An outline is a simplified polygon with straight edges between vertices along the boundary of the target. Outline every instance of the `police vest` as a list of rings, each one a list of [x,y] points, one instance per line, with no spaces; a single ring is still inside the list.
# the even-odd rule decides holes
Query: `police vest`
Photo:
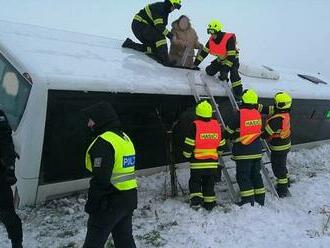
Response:
[[[261,136],[262,124],[262,119],[261,115],[258,110],[254,109],[244,109],[244,108],[239,110],[240,114],[240,137],[235,141],[241,143],[244,145],[248,145],[252,143],[254,141]]]
[[[277,132],[276,132],[268,139],[270,140],[276,138],[285,139],[290,137],[291,133],[290,116],[290,114],[288,113],[278,113],[267,119],[267,124],[273,119],[277,118],[281,118],[282,120],[282,125],[281,129]]]
[[[225,33],[222,39],[219,44],[216,43],[212,36],[210,37],[209,42],[209,53],[216,56],[225,57],[227,56],[227,44],[229,39],[234,36],[235,38],[235,34],[231,33]]]
[[[221,134],[221,130],[220,125],[217,120],[211,120],[207,122],[205,121],[199,120],[195,120],[197,121],[194,121],[196,128],[195,144],[194,155],[196,159],[201,160],[210,159],[217,160],[218,158],[218,152],[217,150],[222,139]]]
[[[134,146],[129,137],[124,133],[124,138],[113,132],[108,131],[97,137],[100,138],[110,143],[114,149],[115,153],[115,161],[110,181],[113,186],[119,190],[123,191],[132,189],[137,188],[137,183],[135,173],[135,151]],[[86,157],[85,161],[86,165],[86,169],[92,172],[93,168],[92,163],[89,152],[92,147],[98,138],[96,138],[89,147],[86,153]]]

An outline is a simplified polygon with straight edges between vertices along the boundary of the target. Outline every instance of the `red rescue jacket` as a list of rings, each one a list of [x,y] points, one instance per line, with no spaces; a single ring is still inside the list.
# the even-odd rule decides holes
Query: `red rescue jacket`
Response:
[[[242,108],[244,109],[240,109],[240,136],[238,140],[237,141],[242,143],[244,145],[248,145],[252,143],[254,141],[261,136],[262,130],[262,119],[261,115],[259,111],[255,109],[246,109]]]
[[[222,139],[221,127],[217,120],[211,120],[207,122],[205,121],[200,120],[196,120],[194,121],[196,128],[195,147],[194,151],[194,155],[196,159],[204,160],[207,159],[212,159],[217,160],[218,158],[218,152],[217,150]]]
[[[228,40],[232,37],[236,35],[232,33],[225,33],[223,38],[222,39],[218,45],[214,40],[212,36],[210,37],[209,42],[209,53],[213,55],[222,57],[226,57],[227,53],[227,46]]]
[[[267,124],[268,124],[270,120],[274,119],[279,117],[282,118],[282,127],[279,133],[276,133],[271,136],[270,136],[268,140],[270,140],[276,138],[284,139],[288,138],[291,134],[290,113],[279,113],[277,114],[276,114],[267,119]]]

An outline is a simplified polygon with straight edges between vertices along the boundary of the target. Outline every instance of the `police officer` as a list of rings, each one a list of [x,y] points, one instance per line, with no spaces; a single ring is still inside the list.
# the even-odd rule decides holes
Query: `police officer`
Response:
[[[198,103],[195,109],[197,118],[190,126],[187,131],[187,134],[184,143],[184,148],[183,155],[190,160],[190,168],[191,173],[189,182],[190,198],[190,203],[192,208],[197,209],[203,205],[205,209],[212,210],[216,205],[216,198],[214,190],[215,177],[217,173],[218,165],[218,151],[225,146],[225,139],[222,138],[222,134],[221,127],[217,120],[212,118],[213,109],[210,103],[205,100]]]
[[[236,46],[236,35],[232,33],[223,32],[223,24],[217,20],[213,20],[209,23],[207,31],[210,36],[209,40],[203,49],[194,61],[194,65],[197,66],[210,54],[211,54],[217,57],[206,69],[206,73],[211,76],[213,76],[219,72],[220,72],[219,79],[222,81],[228,80],[228,74],[230,71],[230,78],[232,85],[233,92],[236,98],[240,98],[243,88],[240,76],[238,72],[239,66],[239,52]]]
[[[121,124],[115,111],[109,103],[101,102],[83,110],[88,119],[88,126],[93,132],[96,137],[87,150],[86,155],[86,169],[92,173],[88,198],[85,209],[89,215],[86,239],[83,248],[103,248],[107,240],[111,232],[116,248],[131,248],[136,247],[132,234],[132,218],[133,212],[137,207],[137,182],[135,176],[135,151],[134,146],[128,135],[122,131]]]
[[[266,124],[265,128],[264,137],[268,142],[271,153],[271,160],[273,172],[277,179],[277,192],[280,197],[286,197],[288,193],[288,185],[289,183],[287,166],[286,165],[288,152],[290,151],[291,145],[291,132],[290,117],[290,113],[292,102],[292,98],[288,93],[284,92],[278,92],[274,97],[274,106],[270,106],[267,110],[268,110],[268,115]]]
[[[0,221],[4,224],[6,229],[8,233],[8,236],[12,243],[12,248],[18,248],[22,247],[23,236],[22,231],[22,224],[20,219],[18,215],[16,214],[13,201],[13,194],[11,186],[15,184],[17,180],[15,176],[15,161],[16,155],[11,135],[12,131],[9,125],[6,117],[3,111],[0,110]]]
[[[142,44],[135,43],[131,39],[127,38],[121,47],[127,48],[131,48],[146,53],[154,58],[159,62],[166,66],[171,66],[175,65],[175,61],[170,61],[168,54],[168,48],[166,38],[171,40],[176,38],[166,27],[168,23],[168,18],[169,14],[175,10],[181,8],[181,0],[166,0],[163,2],[158,2],[148,5],[138,13],[136,14],[132,23],[132,31],[136,37]]]
[[[238,112],[236,112],[233,119],[226,128],[226,130],[230,138],[233,142],[233,147],[232,151],[233,155],[232,159],[236,161],[236,178],[240,189],[241,201],[239,205],[249,203],[253,206],[255,201],[261,205],[264,205],[265,195],[265,190],[261,174],[260,175],[262,152],[262,145],[260,139],[262,131],[262,118],[260,112],[257,110],[258,106],[258,97],[255,91],[248,89],[243,92],[242,97],[242,103]]]

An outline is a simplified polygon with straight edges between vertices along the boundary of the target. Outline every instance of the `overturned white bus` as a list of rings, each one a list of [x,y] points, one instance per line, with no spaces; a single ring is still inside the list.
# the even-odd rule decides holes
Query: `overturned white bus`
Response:
[[[12,127],[15,146],[20,158],[17,162],[18,191],[21,205],[38,203],[57,196],[85,189],[88,185],[88,174],[84,167],[84,155],[91,138],[87,130],[80,110],[98,101],[107,101],[113,104],[119,115],[126,131],[135,142],[137,153],[137,165],[139,169],[161,166],[167,164],[165,141],[166,131],[184,110],[194,105],[186,70],[166,68],[158,64],[141,54],[121,48],[121,41],[28,25],[0,22],[0,108],[5,111]],[[297,72],[281,71],[281,80],[266,80],[243,77],[244,86],[254,88],[259,94],[263,103],[271,103],[274,93],[284,90],[290,92],[294,98],[293,113],[293,143],[298,144],[330,139],[330,87],[315,78],[309,78],[312,82],[298,77]],[[226,117],[230,116],[231,108],[223,88],[211,80],[212,89],[219,105]]]

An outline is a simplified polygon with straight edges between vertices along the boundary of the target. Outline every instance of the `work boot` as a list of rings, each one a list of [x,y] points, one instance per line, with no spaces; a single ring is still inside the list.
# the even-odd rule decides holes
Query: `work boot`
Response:
[[[203,206],[206,210],[211,211],[212,211],[215,206],[216,206],[216,202],[210,202],[206,203],[204,202]]]
[[[165,45],[161,47],[156,49],[156,53],[155,54],[157,62],[158,62],[167,67],[171,67],[175,66],[176,62],[177,61],[171,61],[169,58],[168,52],[167,45]]]
[[[203,199],[201,197],[195,196],[191,198],[190,201],[190,207],[195,210],[197,210],[201,208],[202,207]]]
[[[265,200],[265,194],[257,194],[259,195],[255,195],[255,202],[257,202],[260,206],[264,206]]]
[[[282,198],[287,197],[288,195],[288,185],[286,184],[279,184],[276,186],[276,190],[277,192],[279,197]]]
[[[242,85],[238,85],[238,86],[232,88],[233,94],[236,100],[236,101],[240,101],[242,96],[243,88],[243,86]]]
[[[23,248],[22,243],[21,241],[17,241],[19,242],[12,241],[12,248]]]
[[[129,38],[127,38],[122,45],[122,48],[128,48],[141,52],[145,52],[147,51],[147,47],[143,44],[140,44],[133,41]]]
[[[249,204],[249,202],[251,206],[254,206],[254,197],[241,197],[241,201],[237,203],[236,204],[236,205],[241,206],[246,205],[244,204]]]

